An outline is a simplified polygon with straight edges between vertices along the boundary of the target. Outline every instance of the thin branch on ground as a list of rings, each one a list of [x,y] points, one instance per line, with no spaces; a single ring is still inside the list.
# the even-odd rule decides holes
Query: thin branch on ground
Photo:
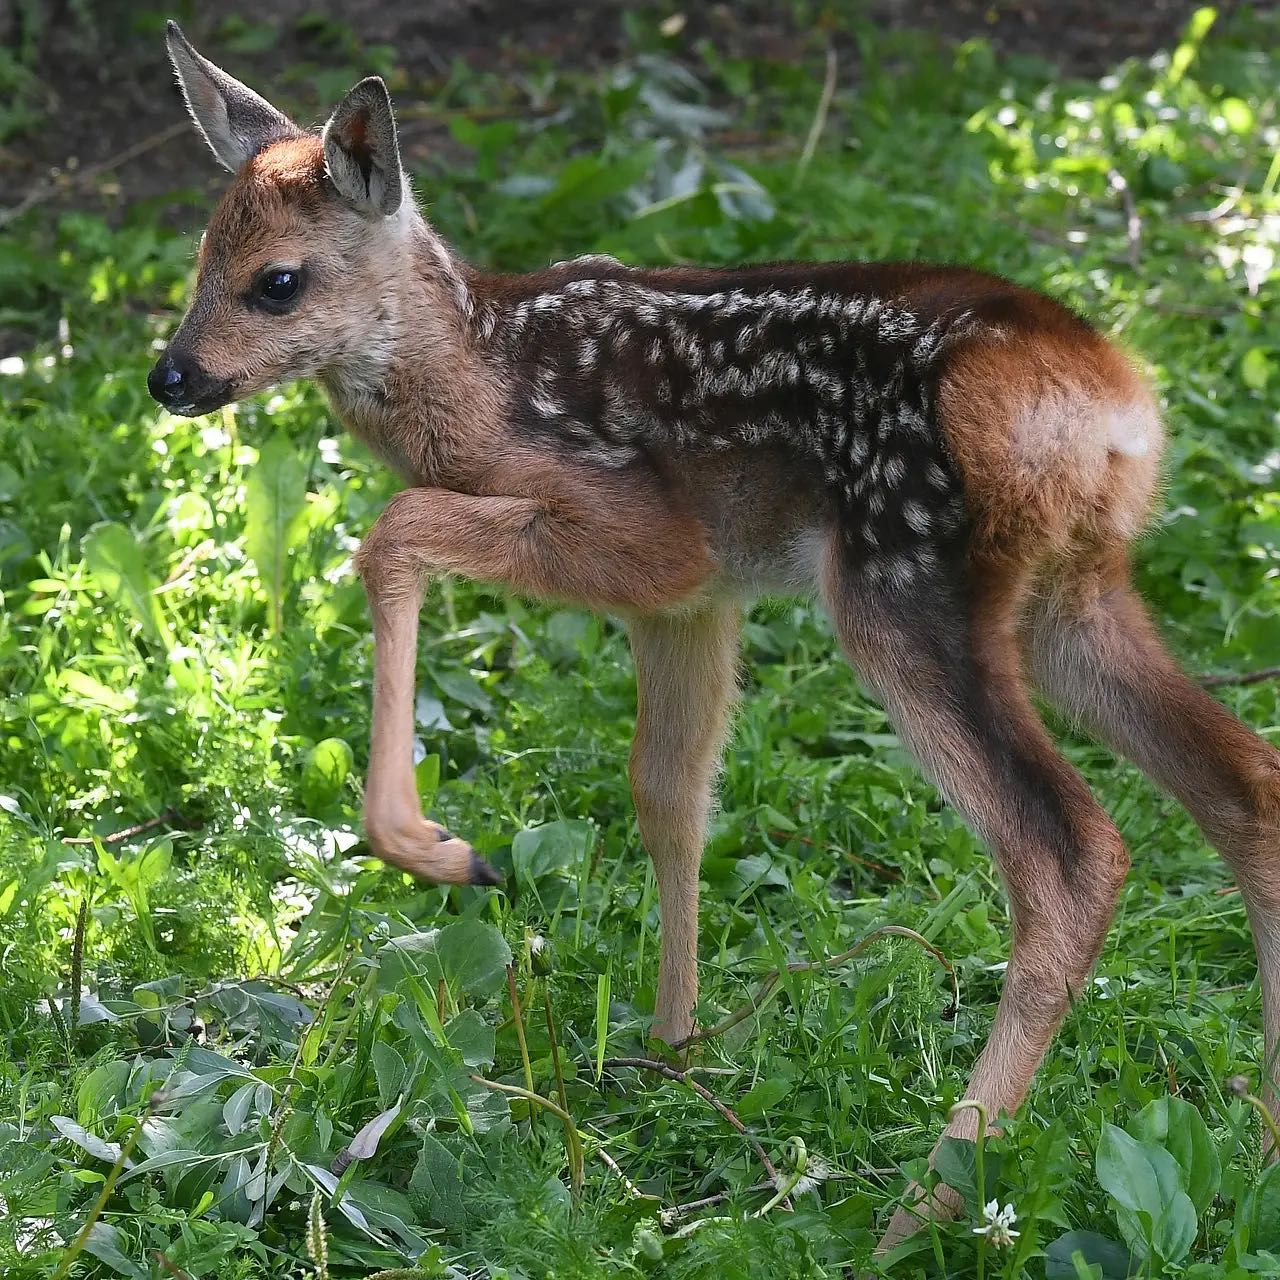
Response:
[[[172,807],[157,816],[113,833],[103,835],[68,837],[61,838],[64,845],[91,845],[98,841],[105,845],[121,843],[161,826],[170,825],[189,830],[180,812]]]
[[[1246,686],[1280,678],[1280,665],[1237,673],[1210,674],[1201,676],[1199,682],[1203,688],[1212,688],[1235,686]]]
[[[690,1078],[687,1072],[656,1060],[632,1057],[605,1059],[602,1065],[606,1070],[624,1067],[656,1073],[671,1081],[685,1085],[710,1105],[736,1130],[745,1137],[768,1174],[775,1189],[782,1184],[778,1172],[759,1142],[731,1108],[717,1098],[699,1082]],[[791,1204],[786,1199],[782,1206],[790,1211]]]
[[[1130,185],[1122,173],[1116,167],[1108,170],[1108,180],[1112,189],[1120,195],[1125,214],[1126,226],[1127,253],[1129,265],[1135,270],[1140,267],[1143,226]]]
[[[802,177],[812,160],[826,123],[836,87],[837,65],[837,55],[834,47],[829,45],[826,55],[826,70],[823,87],[813,120],[796,167],[796,178]]]
[[[630,1195],[635,1198],[660,1202],[660,1198],[644,1192],[628,1177],[616,1161],[602,1145],[595,1148],[595,1153],[610,1170],[619,1178]]]
[[[62,176],[62,181],[48,181],[30,190],[17,205],[0,210],[0,229],[25,213],[54,196],[62,188],[79,186],[119,167],[187,132],[190,126],[185,119],[174,123],[104,160]]]

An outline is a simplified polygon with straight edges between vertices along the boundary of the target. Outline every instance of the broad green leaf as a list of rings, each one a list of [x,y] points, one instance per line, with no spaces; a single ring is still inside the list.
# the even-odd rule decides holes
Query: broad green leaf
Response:
[[[448,1023],[445,1031],[450,1047],[460,1055],[465,1066],[469,1069],[492,1066],[495,1058],[495,1028],[476,1010],[468,1009],[463,1011]]]
[[[1274,370],[1274,362],[1268,350],[1262,347],[1255,346],[1248,349],[1241,360],[1241,378],[1251,390],[1262,391],[1266,389]]]
[[[118,1058],[101,1063],[86,1075],[77,1090],[77,1115],[81,1125],[87,1126],[115,1111],[124,1096],[130,1075],[128,1063]]]
[[[410,1192],[424,1200],[427,1220],[432,1224],[455,1230],[461,1228],[466,1221],[464,1166],[463,1157],[450,1151],[435,1135],[428,1133],[423,1136],[422,1147],[409,1184]]]
[[[1104,1123],[1096,1157],[1096,1171],[1100,1185],[1124,1207],[1135,1212],[1145,1212],[1155,1221],[1180,1183],[1179,1170],[1167,1152],[1140,1142],[1118,1127]]]
[[[125,714],[133,709],[133,700],[128,694],[115,691],[85,673],[73,668],[68,668],[58,673],[58,678],[63,688],[84,701],[116,714]]]
[[[307,756],[303,771],[302,786],[303,799],[309,810],[322,811],[339,797],[354,766],[354,751],[344,738],[328,737],[313,745]]]
[[[1280,1253],[1280,1163],[1272,1163],[1262,1173],[1255,1192],[1253,1217],[1254,1229],[1251,1243],[1255,1249],[1263,1249]]]
[[[467,671],[454,668],[432,669],[432,675],[438,687],[448,703],[455,703],[484,714],[491,712],[493,708],[492,700],[477,679]]]
[[[761,1117],[791,1093],[791,1083],[782,1077],[771,1077],[761,1081],[750,1089],[740,1098],[736,1108],[739,1115],[745,1119]]]
[[[572,876],[590,850],[594,837],[594,830],[590,823],[579,820],[558,820],[518,832],[512,842],[512,861],[517,877],[531,887],[541,878],[552,875]]]
[[[237,1088],[227,1100],[222,1109],[223,1120],[230,1135],[235,1136],[243,1130],[258,1087],[254,1082],[248,1082]]]
[[[1184,1175],[1174,1158],[1162,1146],[1140,1142],[1115,1126],[1105,1123],[1096,1158],[1097,1175],[1100,1183],[1124,1209],[1135,1215],[1145,1237],[1165,1262],[1178,1262],[1194,1240],[1196,1229],[1196,1209],[1182,1186]],[[1119,1218],[1122,1227],[1127,1226],[1123,1218]]]
[[[109,1223],[99,1220],[90,1228],[84,1244],[84,1251],[108,1266],[117,1273],[135,1280],[146,1280],[152,1274],[149,1268],[127,1257],[120,1248],[121,1240],[119,1230]]]
[[[350,1194],[343,1193],[334,1206],[358,1229],[380,1243],[386,1243],[384,1237],[373,1228]],[[315,1184],[332,1197],[337,1189],[338,1179],[331,1171],[313,1164],[304,1164],[300,1166]]]
[[[290,440],[284,434],[277,434],[262,449],[257,463],[250,468],[245,483],[245,543],[268,597],[272,633],[280,636],[283,630],[283,604],[289,573],[289,556],[300,535],[306,495],[306,469]]]
[[[1164,1147],[1179,1165],[1183,1175],[1183,1186],[1199,1214],[1203,1214],[1217,1195],[1221,1179],[1221,1166],[1216,1146],[1199,1111],[1183,1098],[1163,1097],[1153,1101],[1137,1116],[1131,1127],[1135,1136],[1145,1143]]]
[[[1194,1206],[1185,1192],[1179,1191],[1173,1197],[1156,1223],[1153,1240],[1156,1253],[1165,1263],[1177,1263],[1182,1261],[1191,1249],[1197,1235],[1197,1214]]]
[[[455,990],[474,996],[488,995],[504,982],[506,966],[513,960],[510,948],[500,932],[491,925],[472,919],[462,919],[437,929],[406,935],[392,940],[379,951],[380,984],[384,990],[391,989],[406,975],[418,975],[431,992],[442,977]]]
[[[50,1122],[61,1135],[95,1158],[113,1164],[120,1159],[121,1148],[118,1143],[105,1141],[92,1133],[76,1122],[67,1117],[57,1115],[50,1117]]]
[[[1084,1264],[1101,1267],[1102,1280],[1126,1280],[1133,1273],[1134,1265],[1129,1253],[1120,1243],[1092,1231],[1069,1231],[1050,1244],[1046,1250],[1045,1280],[1075,1280],[1080,1273],[1072,1260],[1075,1255],[1079,1255]]]
[[[207,1155],[199,1151],[188,1149],[172,1149],[140,1162],[120,1177],[120,1184],[147,1173],[189,1168],[204,1163],[221,1159],[223,1157]]]
[[[172,649],[174,641],[156,592],[157,584],[150,571],[138,539],[128,528],[118,523],[103,523],[91,529],[82,543],[84,559],[97,585],[106,595],[119,599],[142,626],[148,637],[168,650]]]
[[[380,1105],[385,1108],[391,1104],[391,1100],[399,1096],[404,1089],[408,1071],[404,1060],[395,1047],[385,1041],[379,1040],[374,1043],[371,1050],[371,1057],[377,1082]]]

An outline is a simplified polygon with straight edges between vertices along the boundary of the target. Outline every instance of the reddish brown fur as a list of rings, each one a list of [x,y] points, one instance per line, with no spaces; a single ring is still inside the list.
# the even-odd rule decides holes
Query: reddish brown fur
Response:
[[[940,385],[941,425],[964,475],[976,546],[1025,561],[1063,553],[1083,540],[1128,541],[1147,524],[1158,483],[1158,417],[1149,388],[1119,351],[1091,330],[1070,331],[1034,324],[995,338],[985,336],[963,345],[951,358]],[[1127,456],[1102,442],[1071,438],[1080,404],[1099,409],[1137,406],[1149,415],[1153,437],[1142,457]],[[1043,405],[1033,447],[1015,437],[1018,423],[1035,405]]]
[[[345,204],[326,175],[320,138],[290,137],[264,145],[237,175],[203,240],[196,299],[175,340],[242,396],[286,377],[318,376],[343,419],[409,481],[368,534],[358,557],[372,612],[377,656],[365,819],[371,844],[389,861],[427,879],[454,883],[488,876],[468,845],[422,816],[411,765],[418,614],[427,578],[448,571],[626,616],[636,658],[640,710],[631,771],[641,830],[656,867],[664,926],[656,1031],[674,1043],[690,1033],[696,988],[698,868],[716,758],[732,701],[739,608],[746,587],[795,581],[803,569],[816,579],[847,652],[932,776],[992,848],[1009,893],[1015,933],[1004,993],[967,1093],[995,1114],[1018,1106],[1041,1056],[1100,949],[1129,861],[1118,832],[1047,735],[1031,703],[1023,656],[1045,692],[1180,798],[1237,871],[1260,953],[1267,1053],[1280,1041],[1280,756],[1187,680],[1164,650],[1129,584],[1127,548],[1147,520],[1157,487],[1161,429],[1150,389],[1120,352],[1056,302],[978,271],[913,264],[782,264],[733,272],[733,287],[859,293],[909,309],[926,325],[964,310],[973,320],[938,361],[937,420],[962,483],[968,537],[946,578],[912,572],[889,593],[858,579],[837,528],[841,515],[815,464],[784,440],[695,457],[660,447],[616,472],[575,462],[561,447],[513,429],[512,370],[495,367],[462,317],[471,303],[507,308],[580,277],[579,263],[519,277],[489,275],[459,264],[412,209],[373,219]],[[284,264],[309,272],[305,308],[267,317],[243,305],[245,291],[263,269]],[[686,268],[627,274],[656,288],[710,292],[727,276]],[[888,1244],[912,1228],[917,1210],[903,1207],[889,1227]],[[966,1111],[949,1132],[972,1136],[974,1113]],[[357,114],[343,127],[371,149]]]

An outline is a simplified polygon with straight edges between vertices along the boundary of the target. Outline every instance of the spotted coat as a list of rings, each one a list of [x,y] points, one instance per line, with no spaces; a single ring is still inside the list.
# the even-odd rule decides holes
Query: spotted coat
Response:
[[[915,267],[788,266],[714,271],[632,270],[609,258],[590,256],[530,277],[510,277],[509,292],[481,300],[473,320],[479,339],[511,380],[514,429],[547,441],[589,465],[620,470],[658,453],[695,462],[699,454],[777,444],[813,460],[831,495],[851,559],[873,578],[907,578],[964,535],[965,507],[961,481],[937,421],[935,391],[939,368],[951,343],[983,322],[965,295],[921,304],[901,298],[901,279],[914,277]]]

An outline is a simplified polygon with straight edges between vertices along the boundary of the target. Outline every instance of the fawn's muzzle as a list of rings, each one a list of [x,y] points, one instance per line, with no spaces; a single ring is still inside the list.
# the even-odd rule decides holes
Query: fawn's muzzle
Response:
[[[182,354],[169,351],[162,355],[148,375],[148,389],[153,398],[172,413],[184,416],[196,416],[220,407],[229,400],[230,381],[213,378]]]

